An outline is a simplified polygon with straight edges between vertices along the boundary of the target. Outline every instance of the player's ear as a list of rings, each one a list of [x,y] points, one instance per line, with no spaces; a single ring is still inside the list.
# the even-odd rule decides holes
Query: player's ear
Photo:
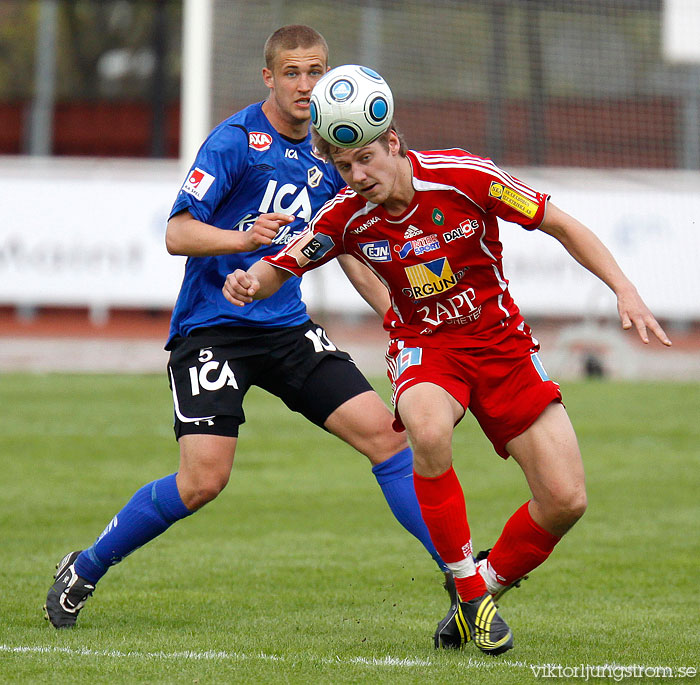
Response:
[[[388,138],[389,150],[391,154],[397,154],[400,148],[400,141],[396,132],[391,128],[388,134]]]
[[[266,86],[271,89],[274,88],[274,80],[272,71],[265,66],[262,70],[262,74],[263,80]]]

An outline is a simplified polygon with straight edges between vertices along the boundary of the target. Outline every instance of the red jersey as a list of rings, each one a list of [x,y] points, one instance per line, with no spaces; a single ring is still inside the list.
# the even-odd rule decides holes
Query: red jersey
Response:
[[[502,252],[497,217],[533,230],[541,224],[549,196],[536,191],[499,168],[490,160],[478,157],[460,149],[421,152],[409,151],[408,158],[412,166],[414,197],[405,211],[399,216],[389,215],[382,206],[371,203],[347,187],[323,206],[307,229],[275,256],[265,256],[265,260],[298,276],[347,252],[369,267],[388,288],[393,303],[383,323],[392,338],[427,347],[482,347],[502,340],[511,328],[523,322],[518,308],[510,295],[502,266]]]

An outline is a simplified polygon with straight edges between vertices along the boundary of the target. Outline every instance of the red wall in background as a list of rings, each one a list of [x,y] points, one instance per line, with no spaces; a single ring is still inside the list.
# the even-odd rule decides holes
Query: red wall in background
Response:
[[[152,112],[148,103],[99,101],[62,103],[56,105],[54,120],[54,142],[53,151],[54,155],[78,156],[151,157],[151,142]],[[24,122],[29,111],[27,103],[0,103],[0,154],[21,154]],[[167,157],[176,158],[179,154],[179,137],[180,115],[179,102],[167,106],[165,117],[165,151]]]
[[[489,108],[485,102],[443,101],[401,101],[397,103],[398,121],[410,147],[417,149],[435,149],[458,146],[484,156],[495,155],[489,140],[497,135],[499,142],[497,163],[504,165],[528,165],[643,168],[674,168],[680,166],[681,144],[679,133],[680,104],[675,99],[657,97],[626,99],[576,99],[550,98],[542,105],[539,134],[533,125],[534,115],[529,101],[508,100],[500,108],[500,131],[494,131],[494,122],[489,120]],[[54,120],[54,154],[72,156],[151,157],[152,113],[149,103],[97,101],[57,103]],[[0,103],[0,154],[20,154],[23,150],[24,121],[29,108],[26,103]],[[180,116],[179,102],[167,106],[165,118],[165,156],[172,158],[178,157]],[[539,161],[532,157],[533,145],[539,146]],[[231,114],[240,107],[232,105]]]

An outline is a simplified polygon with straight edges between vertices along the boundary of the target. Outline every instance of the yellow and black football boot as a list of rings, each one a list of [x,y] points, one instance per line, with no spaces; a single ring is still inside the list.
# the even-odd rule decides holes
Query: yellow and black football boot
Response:
[[[491,595],[487,592],[482,596],[466,602],[457,601],[451,606],[447,616],[440,622],[434,635],[434,648],[461,649],[468,641],[473,641],[480,650],[489,655],[497,655],[513,648],[513,635],[509,627],[500,615]]]

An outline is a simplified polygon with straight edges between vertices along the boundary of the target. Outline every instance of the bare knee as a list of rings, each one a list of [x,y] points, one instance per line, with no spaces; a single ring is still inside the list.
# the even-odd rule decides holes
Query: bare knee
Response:
[[[547,530],[558,536],[564,535],[584,514],[587,508],[587,496],[584,488],[579,488],[553,494],[544,502],[540,502],[540,511],[541,525]]]
[[[367,438],[362,451],[373,465],[380,463],[385,461],[409,446],[404,432],[398,433],[389,427],[374,435]]]
[[[452,457],[451,432],[440,426],[428,422],[417,426],[412,426],[410,433],[414,451],[414,461],[416,470],[425,477],[437,477],[450,467]]]
[[[449,447],[451,443],[451,435],[440,427],[430,423],[426,423],[421,425],[413,427],[411,431],[411,437],[417,451],[432,453]]]
[[[184,474],[178,473],[178,488],[182,500],[186,507],[192,511],[195,511],[214,499],[218,496],[228,483],[228,474],[197,473],[190,472]]]
[[[558,517],[562,523],[571,527],[582,517],[586,510],[587,506],[587,499],[585,491],[578,491],[568,494],[570,495],[558,503]]]

